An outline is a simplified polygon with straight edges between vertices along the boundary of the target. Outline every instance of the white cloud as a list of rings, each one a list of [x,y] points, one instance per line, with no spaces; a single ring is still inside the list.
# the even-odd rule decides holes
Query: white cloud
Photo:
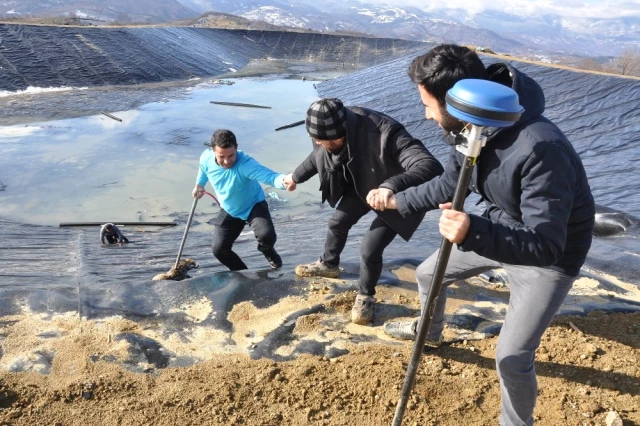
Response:
[[[525,16],[549,14],[556,14],[564,17],[585,18],[618,18],[631,17],[640,18],[640,0],[566,0],[562,1],[554,0],[513,0],[509,2],[497,2],[493,0],[449,0],[445,3],[440,0],[397,0],[393,4],[399,7],[412,6],[427,11],[445,8],[464,9],[471,13],[477,13],[486,10],[495,10],[521,16]],[[377,4],[391,4],[389,0],[366,0],[370,3]]]

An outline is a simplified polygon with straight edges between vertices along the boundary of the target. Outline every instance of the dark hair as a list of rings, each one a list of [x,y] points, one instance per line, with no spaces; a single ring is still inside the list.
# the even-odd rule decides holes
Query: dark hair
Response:
[[[105,225],[105,230],[107,231],[111,231],[113,226],[111,223],[109,223]]]
[[[444,105],[446,93],[451,88],[460,80],[468,78],[481,79],[487,79],[488,75],[485,66],[474,51],[462,46],[451,44],[443,44],[435,47],[428,52],[414,59],[408,69],[409,76],[414,83],[419,84],[442,105]]]
[[[210,146],[213,148],[216,146],[223,148],[237,147],[237,141],[234,133],[229,130],[225,129],[218,129],[213,133]]]

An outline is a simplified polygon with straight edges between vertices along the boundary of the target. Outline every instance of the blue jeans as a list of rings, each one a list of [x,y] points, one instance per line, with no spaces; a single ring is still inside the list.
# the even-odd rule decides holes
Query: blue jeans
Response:
[[[375,295],[375,287],[381,274],[383,265],[383,251],[390,244],[398,233],[386,224],[380,217],[376,216],[369,229],[365,234],[361,244],[360,253],[359,294],[371,296]],[[325,242],[325,251],[322,259],[328,266],[337,266],[340,262],[340,255],[345,246],[350,229],[366,214],[372,209],[352,189],[344,194],[328,224],[328,230]]]
[[[576,278],[548,268],[503,264],[483,257],[471,252],[463,252],[453,246],[444,277],[442,289],[438,297],[427,339],[437,340],[441,336],[444,326],[444,311],[447,297],[446,293],[448,285],[456,281],[470,278],[490,269],[504,268],[508,275],[510,286],[510,295],[509,304],[505,320],[500,332],[496,352],[496,368],[500,379],[501,397],[501,407],[500,426],[528,426],[533,424],[533,415],[537,394],[537,382],[534,364],[535,352],[540,343],[541,336],[548,327],[572,286]],[[417,268],[416,272],[422,309],[424,309],[427,300],[436,261],[439,251],[436,251]]]

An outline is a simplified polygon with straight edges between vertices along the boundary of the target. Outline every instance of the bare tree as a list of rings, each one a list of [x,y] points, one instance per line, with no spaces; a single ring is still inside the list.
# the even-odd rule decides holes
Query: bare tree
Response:
[[[633,48],[627,48],[621,53],[620,57],[614,59],[611,64],[614,72],[623,75],[640,76],[640,50]]]
[[[602,65],[594,59],[592,58],[586,58],[579,60],[576,64],[576,68],[585,70],[594,71],[603,71],[604,69]]]

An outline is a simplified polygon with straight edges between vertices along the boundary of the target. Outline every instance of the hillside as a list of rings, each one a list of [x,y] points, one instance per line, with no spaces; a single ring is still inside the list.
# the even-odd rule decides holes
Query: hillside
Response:
[[[128,23],[132,22],[143,23],[155,23],[196,17],[198,13],[184,6],[176,0],[111,0],[107,2],[94,0],[4,0],[0,6],[0,18],[28,22],[38,21],[38,18],[45,18],[44,23],[53,18],[62,19],[72,17],[79,18],[79,22],[109,22]]]

